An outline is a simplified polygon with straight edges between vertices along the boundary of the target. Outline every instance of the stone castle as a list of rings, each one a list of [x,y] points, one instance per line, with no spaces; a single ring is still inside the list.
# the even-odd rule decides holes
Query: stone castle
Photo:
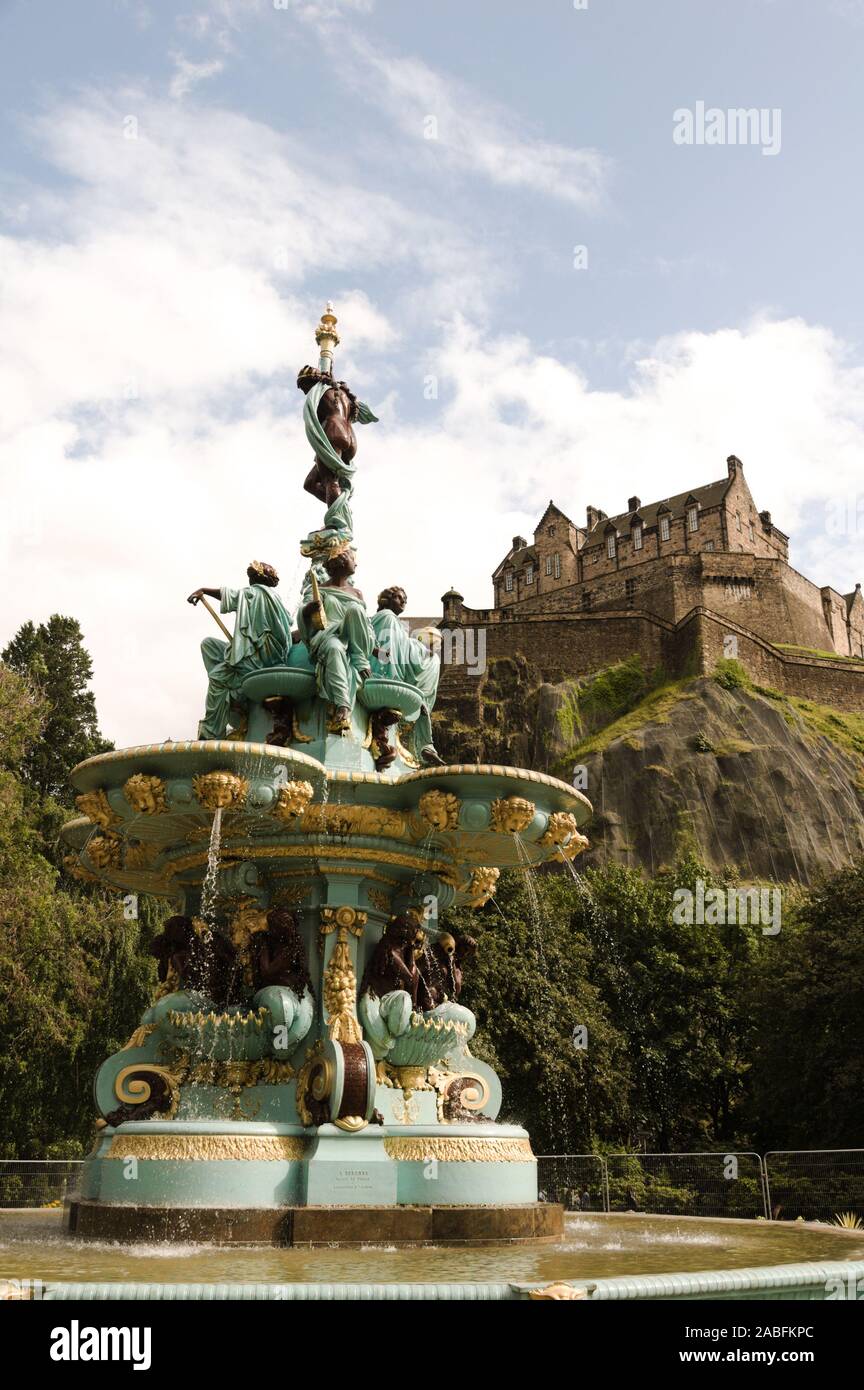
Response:
[[[788,537],[773,523],[770,511],[757,511],[739,459],[732,455],[724,478],[648,505],[633,495],[622,513],[612,516],[589,505],[584,527],[576,524],[550,500],[531,541],[518,535],[493,575],[494,607],[472,610],[455,589],[444,595],[443,629],[481,628],[485,631],[487,673],[505,658],[527,664],[540,684],[585,676],[638,654],[647,670],[662,670],[670,677],[711,673],[720,657],[736,656],[756,682],[848,711],[864,709],[864,601],[859,583],[850,595],[815,585],[788,564]],[[452,664],[445,669],[441,695],[470,724],[482,717],[481,680]]]

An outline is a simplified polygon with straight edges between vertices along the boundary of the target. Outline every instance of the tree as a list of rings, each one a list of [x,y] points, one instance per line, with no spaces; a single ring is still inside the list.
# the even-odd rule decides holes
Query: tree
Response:
[[[99,732],[94,694],[88,687],[93,674],[91,659],[84,645],[80,626],[75,619],[55,614],[45,623],[35,626],[33,622],[26,622],[2,651],[2,659],[10,669],[27,679],[42,696],[45,705],[41,739],[31,741],[19,769],[21,778],[38,796],[70,804],[69,771],[80,761],[113,747]]]
[[[785,911],[780,935],[764,942],[762,966],[750,992],[756,1027],[753,1050],[752,1121],[758,1144],[769,1149],[860,1147],[864,1126],[864,1050],[861,1033],[864,1016],[864,860],[816,883]]]
[[[57,887],[58,872],[41,851],[42,802],[20,777],[41,728],[47,705],[28,680],[0,664],[0,1113],[3,1117],[2,1148],[7,1156],[41,1156],[63,1141],[85,1142],[94,1120],[89,1086],[96,1066],[127,1039],[146,1003],[155,975],[145,949],[151,931],[150,916],[161,915],[162,907],[145,898],[141,919],[127,922],[120,903],[99,888],[71,886],[62,890]]]

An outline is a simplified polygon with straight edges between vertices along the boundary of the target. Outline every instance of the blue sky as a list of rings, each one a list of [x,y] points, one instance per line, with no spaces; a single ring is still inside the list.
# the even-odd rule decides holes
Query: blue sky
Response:
[[[578,521],[588,502],[615,513],[633,492],[652,499],[723,475],[728,452],[741,455],[756,499],[793,538],[793,563],[818,582],[848,590],[861,575],[862,309],[858,289],[863,3],[795,0],[599,0],[528,3],[378,0],[229,0],[190,4],[8,0],[0,5],[2,160],[0,193],[0,470],[12,520],[0,558],[8,573],[5,627],[61,609],[80,617],[96,662],[96,688],[105,729],[121,742],[190,734],[201,695],[197,615],[178,605],[194,585],[235,581],[252,554],[279,564],[289,598],[301,575],[296,540],[317,521],[317,505],[299,490],[308,463],[292,376],[315,353],[311,335],[325,297],[334,299],[344,340],[336,366],[382,416],[362,437],[356,514],[361,578],[369,598],[386,582],[405,584],[413,611],[432,613],[451,582],[475,605],[489,602],[489,575],[515,532],[529,533],[550,495]],[[758,145],[676,145],[673,113],[700,103],[780,111],[780,150],[766,155]],[[157,691],[128,683],[128,672],[157,641],[169,671]],[[15,593],[13,574],[29,551],[40,559],[38,580]]]

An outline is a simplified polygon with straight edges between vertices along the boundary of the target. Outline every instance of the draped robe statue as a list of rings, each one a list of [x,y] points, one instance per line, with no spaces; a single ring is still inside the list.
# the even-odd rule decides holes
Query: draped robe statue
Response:
[[[405,590],[395,586],[382,591],[378,598],[378,610],[371,620],[376,639],[374,672],[391,676],[415,687],[422,697],[423,705],[413,729],[413,752],[424,764],[440,765],[442,761],[434,747],[431,719],[440,677],[440,657],[407,632],[400,618],[407,601]]]
[[[237,613],[231,642],[214,637],[206,637],[200,645],[209,680],[204,719],[199,724],[198,739],[224,739],[231,719],[231,706],[243,706],[240,689],[245,678],[258,669],[285,664],[292,645],[292,622],[290,614],[274,591],[279,579],[271,566],[255,561],[246,572],[250,583],[242,588],[198,589],[189,596],[189,603],[197,603],[205,594],[219,599],[221,613]]]

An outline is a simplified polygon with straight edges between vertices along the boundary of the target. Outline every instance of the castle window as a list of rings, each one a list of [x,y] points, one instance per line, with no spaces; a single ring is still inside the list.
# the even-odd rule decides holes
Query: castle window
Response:
[[[585,590],[582,595],[582,609],[586,611],[590,610],[592,606],[593,596],[591,591]]]
[[[553,557],[554,573],[554,579],[560,579],[561,573],[560,554],[556,552]]]
[[[641,550],[643,546],[643,534],[641,525],[637,525],[633,529],[632,533],[634,550]]]
[[[660,518],[660,541],[668,541],[670,538],[670,521],[668,516],[665,515]]]
[[[689,532],[697,532],[699,523],[698,506],[690,506],[687,511],[688,525]]]
[[[609,533],[607,536],[607,554],[608,558],[614,560],[616,556],[616,538],[614,533]]]
[[[625,599],[627,607],[633,607],[636,584],[636,580],[631,578],[626,580],[625,585]]]
[[[755,542],[755,531],[752,519],[749,524],[749,537],[751,542]]]
[[[552,574],[552,557],[547,555],[545,562],[545,572],[548,577]]]
[[[714,540],[709,540],[705,542],[704,547],[705,551],[714,551]]]
[[[505,575],[505,590],[510,593],[513,589],[513,575],[512,571],[507,571]]]
[[[555,535],[555,528],[554,524],[548,526],[548,534],[550,537]]]
[[[534,581],[534,569],[533,564],[529,563],[526,567],[525,572],[525,581],[526,585],[531,585]]]
[[[742,530],[741,517],[740,511],[736,511],[736,527],[739,532]]]

